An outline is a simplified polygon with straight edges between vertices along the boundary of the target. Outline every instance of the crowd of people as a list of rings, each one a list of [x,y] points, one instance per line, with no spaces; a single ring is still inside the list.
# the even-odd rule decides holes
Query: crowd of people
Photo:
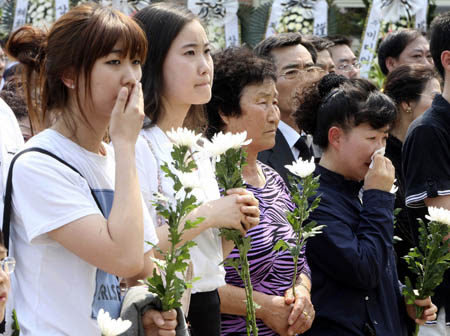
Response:
[[[197,227],[186,229],[182,242],[195,241],[190,253],[194,282],[183,308],[192,336],[246,335],[246,293],[239,272],[222,261],[239,256],[238,248],[219,234],[221,228],[235,229],[252,239],[248,256],[259,335],[408,336],[419,323],[421,336],[450,335],[450,281],[448,272],[434,296],[408,304],[402,294],[403,278],[413,276],[402,258],[418,240],[417,218],[425,218],[427,206],[450,207],[450,11],[437,16],[431,24],[430,42],[423,34],[410,28],[388,34],[377,49],[380,68],[387,77],[381,90],[359,75],[360,66],[347,36],[318,37],[289,32],[268,37],[252,48],[245,46],[212,51],[202,22],[184,6],[157,2],[130,16],[97,4],[83,4],[69,10],[47,31],[26,25],[11,33],[4,50],[10,59],[17,61],[6,72],[0,98],[0,173],[4,235],[0,249],[0,320],[6,319],[6,333],[11,332],[13,308],[22,335],[101,335],[96,319],[101,308],[113,318],[120,317],[125,287],[139,286],[141,280],[152,276],[156,258],[170,247],[168,222],[155,209],[156,195],[164,195],[168,204],[176,202],[176,185],[160,166],[171,161],[173,144],[166,132],[183,126],[204,135],[203,143],[219,132],[246,133],[251,142],[244,146],[248,158],[242,174],[246,187],[231,189],[222,197],[209,155],[193,154],[200,188],[193,191],[201,205],[187,214],[180,226],[200,216],[204,219]],[[321,201],[309,218],[326,227],[303,248],[297,265],[288,251],[273,249],[281,239],[293,245],[295,234],[285,214],[294,209],[286,166],[298,159],[315,161]],[[177,311],[149,309],[140,318],[145,335],[177,336]],[[424,308],[421,317],[416,317],[416,305]],[[394,228],[394,208],[401,209]],[[1,54],[0,71],[6,68]]]

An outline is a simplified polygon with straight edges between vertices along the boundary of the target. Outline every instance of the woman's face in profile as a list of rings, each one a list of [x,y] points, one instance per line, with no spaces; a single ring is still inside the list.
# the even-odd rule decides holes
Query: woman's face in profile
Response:
[[[386,146],[386,142],[388,135],[389,126],[386,126],[380,129],[375,129],[367,123],[363,123],[346,131],[341,130],[342,134],[336,147],[337,149],[337,163],[341,166],[344,177],[351,180],[360,181],[364,179],[370,165],[372,156],[375,151]]]
[[[433,100],[436,95],[441,93],[441,88],[438,79],[432,77],[428,82],[420,96],[419,100],[415,103],[413,103],[412,114],[413,120],[422,115],[426,110],[430,108]]]

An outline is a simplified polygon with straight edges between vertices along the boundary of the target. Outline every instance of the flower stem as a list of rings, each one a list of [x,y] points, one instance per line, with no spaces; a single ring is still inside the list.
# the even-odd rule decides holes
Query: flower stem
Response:
[[[419,306],[415,305],[416,311],[416,318],[420,318],[422,316],[424,309],[424,307]],[[416,323],[415,327],[414,336],[418,336],[420,325]]]
[[[295,288],[297,281],[297,274],[298,256],[294,257],[294,275],[292,281],[293,295],[294,300],[296,296]]]
[[[246,297],[247,319],[247,335],[250,336],[250,329],[252,332],[253,336],[258,336],[258,329],[256,323],[256,316],[255,307],[253,299],[253,290],[250,276],[249,265],[248,259],[246,253],[240,253],[240,257],[241,261],[242,269],[241,273],[243,278],[246,291]]]

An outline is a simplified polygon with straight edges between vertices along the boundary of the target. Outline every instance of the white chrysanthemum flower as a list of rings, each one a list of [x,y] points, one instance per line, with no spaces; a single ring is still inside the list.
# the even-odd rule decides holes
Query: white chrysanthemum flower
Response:
[[[246,140],[247,136],[247,132],[246,131],[239,133],[233,134],[229,132],[225,133],[220,132],[215,134],[211,140],[212,141],[205,141],[203,148],[212,156],[219,156],[225,153],[228,149],[232,148],[237,149],[243,146],[250,144],[252,140],[250,139]]]
[[[180,180],[181,183],[185,189],[188,188],[193,189],[198,188],[202,188],[202,185],[198,176],[195,172],[190,172],[188,173],[179,171],[175,171],[175,173]]]
[[[429,215],[426,215],[425,218],[431,221],[433,221],[445,224],[450,225],[450,210],[445,209],[441,207],[440,208],[434,207],[428,207],[428,209]]]
[[[296,175],[302,178],[304,178],[310,175],[314,172],[315,168],[314,158],[310,158],[312,159],[310,161],[299,159],[296,161],[292,162],[292,165],[285,165],[285,168],[289,170],[291,173]]]
[[[193,147],[201,136],[201,134],[196,135],[194,131],[189,130],[186,128],[179,128],[175,131],[172,127],[171,131],[167,131],[166,133],[169,138],[172,142],[173,143],[179,146],[186,146],[190,148]]]
[[[111,319],[109,312],[106,312],[102,309],[99,310],[97,318],[97,322],[103,336],[114,336],[119,335],[129,329],[132,323],[128,320],[122,320],[121,318],[115,319]]]

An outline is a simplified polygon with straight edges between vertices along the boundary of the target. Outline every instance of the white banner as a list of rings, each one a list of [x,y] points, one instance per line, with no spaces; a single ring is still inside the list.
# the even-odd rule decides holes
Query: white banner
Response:
[[[14,30],[13,31],[22,26],[26,23],[27,12],[28,6],[28,0],[17,0],[16,4],[15,13],[12,30]]]
[[[279,23],[283,13],[284,7],[282,2],[287,0],[274,0],[274,1],[271,8],[270,15],[266,31],[265,39],[266,38],[275,34],[276,33],[276,29]]]
[[[369,73],[373,59],[378,39],[382,16],[381,9],[381,0],[374,0],[370,9],[369,15],[366,27],[363,36],[363,40],[359,57],[359,61],[361,65],[360,77],[368,78]]]
[[[427,28],[427,24],[428,4],[428,0],[422,0],[422,7],[416,12],[415,17],[415,29],[420,30],[418,31],[426,32]]]
[[[328,15],[328,5],[326,1],[327,0],[318,0],[315,5],[314,8],[314,29],[313,34],[317,36],[324,37],[328,35],[328,29],[327,25]]]
[[[238,46],[240,45],[239,32],[239,27],[238,18],[236,14],[233,19],[227,24],[226,23],[225,27],[226,47],[234,46]]]
[[[69,10],[69,1],[67,0],[55,0],[55,20],[56,20],[63,15]]]
[[[111,3],[111,7],[117,10],[120,10],[122,6],[122,0],[112,0]],[[124,1],[127,2],[126,0]]]
[[[225,47],[236,46],[240,44],[239,27],[237,13],[239,6],[238,0],[188,0],[187,5],[188,8],[209,26],[208,24],[215,26],[220,26],[224,27],[225,33]]]

